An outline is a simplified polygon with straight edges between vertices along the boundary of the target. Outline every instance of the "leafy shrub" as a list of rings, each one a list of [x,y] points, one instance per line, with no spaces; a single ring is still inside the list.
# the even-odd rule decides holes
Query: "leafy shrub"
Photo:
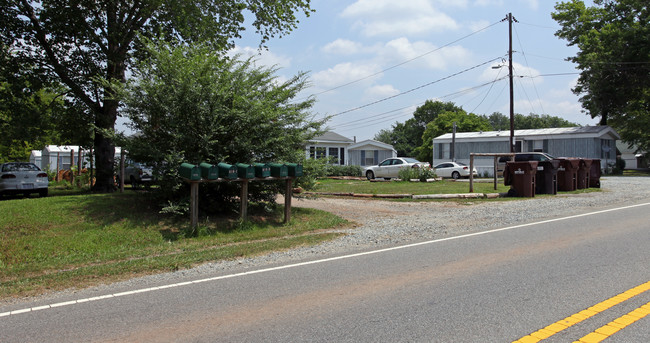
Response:
[[[436,177],[435,171],[431,168],[401,168],[398,174],[399,178],[404,181],[408,181],[412,179],[417,179],[425,183],[427,179]]]
[[[347,165],[347,166],[335,164],[332,164],[327,167],[326,172],[326,176],[351,176],[358,177],[362,176],[362,167],[355,165]]]

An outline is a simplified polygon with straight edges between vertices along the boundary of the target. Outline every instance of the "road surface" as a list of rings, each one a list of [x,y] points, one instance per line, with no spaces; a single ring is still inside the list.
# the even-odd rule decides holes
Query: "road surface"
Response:
[[[484,342],[534,341],[545,337],[544,342],[567,342],[608,338],[607,342],[650,342],[650,275],[650,202],[460,236],[292,264],[213,275],[180,283],[156,285],[86,298],[46,300],[0,307],[0,342]]]

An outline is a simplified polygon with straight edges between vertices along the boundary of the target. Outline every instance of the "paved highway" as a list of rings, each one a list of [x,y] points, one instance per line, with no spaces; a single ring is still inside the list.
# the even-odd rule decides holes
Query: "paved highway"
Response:
[[[90,298],[69,298],[0,307],[0,342],[9,342],[388,342],[534,342],[544,338],[544,342],[598,341],[607,338],[607,342],[650,342],[650,206],[646,203],[468,235],[301,263],[206,277],[169,285],[158,285],[111,294],[99,294]]]

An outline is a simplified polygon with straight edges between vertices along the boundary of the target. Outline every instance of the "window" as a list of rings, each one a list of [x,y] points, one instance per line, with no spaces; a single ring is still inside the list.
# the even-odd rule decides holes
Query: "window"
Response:
[[[316,147],[316,158],[318,159],[327,157],[326,156],[326,148],[324,147]]]
[[[377,161],[375,161],[374,154],[374,150],[366,150],[365,152],[365,156],[364,165],[373,165],[377,163]]]
[[[339,149],[335,147],[330,147],[328,153],[329,157],[332,159],[332,163],[337,164],[339,164],[339,158],[338,153]]]
[[[314,146],[310,146],[309,151],[309,153],[310,159],[314,159],[315,157],[315,148]]]
[[[345,148],[341,147],[340,150],[340,164],[343,165],[345,164]]]

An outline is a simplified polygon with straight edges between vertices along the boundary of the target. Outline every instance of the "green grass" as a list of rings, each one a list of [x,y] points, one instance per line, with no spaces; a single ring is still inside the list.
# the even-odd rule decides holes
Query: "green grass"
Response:
[[[421,182],[403,182],[399,181],[383,182],[371,182],[367,180],[343,180],[321,179],[317,185],[316,192],[349,193],[372,194],[412,194],[416,195],[431,194],[448,194],[469,193],[469,182],[445,180],[425,183]],[[494,185],[491,179],[489,183],[479,182],[474,182],[474,193],[506,193],[510,187],[504,185],[501,179],[497,185],[497,190],[494,190]]]
[[[147,192],[126,192],[111,194],[90,194],[53,196],[46,198],[15,199],[0,201],[0,230],[3,238],[0,243],[0,298],[34,295],[53,290],[59,290],[71,287],[83,287],[125,279],[135,276],[188,268],[204,262],[258,255],[266,252],[313,244],[332,239],[340,234],[327,230],[345,225],[345,220],[325,212],[311,209],[293,208],[291,223],[282,225],[282,208],[270,214],[256,214],[251,210],[250,221],[243,222],[233,218],[213,218],[207,222],[205,217],[197,229],[190,228],[187,218],[166,217],[159,214],[158,209],[147,197]]]
[[[623,172],[623,176],[650,176],[650,169],[644,169],[640,170],[624,170]]]

